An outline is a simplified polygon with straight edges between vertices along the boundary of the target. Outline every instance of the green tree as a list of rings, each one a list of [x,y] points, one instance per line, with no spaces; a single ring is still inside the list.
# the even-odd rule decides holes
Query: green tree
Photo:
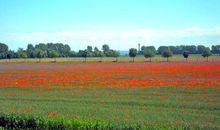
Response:
[[[8,50],[8,46],[6,44],[2,43],[0,43],[0,53],[6,53]]]
[[[169,47],[167,46],[160,46],[157,51],[159,53],[157,54],[162,54],[163,52],[169,49]]]
[[[212,55],[211,51],[207,48],[204,50],[203,49],[202,56],[205,58],[207,58],[207,63],[208,61],[208,57]]]
[[[141,49],[142,54],[143,54],[145,50],[150,50],[154,53],[156,54],[156,48],[153,46],[142,46]]]
[[[17,52],[19,57],[19,58],[23,58],[25,63],[26,59],[27,58],[28,58],[27,52],[24,50],[22,49],[24,48],[19,48]]]
[[[114,50],[111,49],[106,52],[104,52],[106,57],[113,57],[114,53]]]
[[[54,62],[56,62],[56,58],[59,57],[59,52],[55,50],[52,50],[50,53],[50,58],[54,58]]]
[[[82,53],[82,57],[84,57],[84,61],[85,63],[88,55],[88,51],[86,50],[85,49]]]
[[[98,51],[100,50],[96,47],[95,46],[94,51]]]
[[[171,52],[168,48],[167,50],[163,51],[162,56],[163,57],[167,58],[167,63],[169,60],[168,59],[170,56],[171,58],[173,54],[172,51]]]
[[[26,52],[22,52],[20,55],[21,58],[26,59],[28,57]]]
[[[93,50],[92,46],[87,46],[87,50],[88,52],[92,52]]]
[[[28,44],[27,47],[26,51],[33,51],[35,49],[33,45],[32,44]]]
[[[197,48],[197,52],[198,54],[202,54],[206,49],[207,48],[203,45],[198,45]]]
[[[102,47],[103,52],[105,53],[109,51],[110,49],[108,45],[106,44],[105,43]]]
[[[133,48],[130,48],[129,51],[129,56],[133,58],[133,63],[134,61],[135,56],[136,58],[137,53],[137,49]]]
[[[144,56],[145,58],[149,58],[150,60],[151,63],[151,58],[155,56],[155,51],[149,50],[144,50]]]
[[[113,51],[113,57],[117,58],[115,60],[115,62],[118,62],[118,58],[120,55],[121,54],[117,51]]]
[[[12,57],[13,59],[14,53],[13,51],[8,51],[7,54],[7,58],[9,61],[9,63]]]
[[[34,49],[35,49],[33,45],[32,44],[28,44],[27,47],[26,52],[27,50],[27,54],[29,58],[34,58]]]
[[[74,51],[70,51],[69,56],[70,57],[76,57],[76,52]]]
[[[216,54],[220,54],[220,45],[212,45],[212,53]]]
[[[94,55],[97,57],[101,57],[100,58],[99,62],[102,62],[102,58],[106,55],[101,51],[94,51]]]
[[[186,62],[189,56],[189,52],[188,51],[184,51],[183,54],[183,56],[186,60]]]
[[[4,59],[7,58],[8,46],[6,44],[2,43],[0,43],[0,59]]]
[[[33,57],[35,57],[39,59],[39,62],[41,62],[41,59],[45,57],[47,57],[46,52],[40,49],[35,49],[33,52]]]

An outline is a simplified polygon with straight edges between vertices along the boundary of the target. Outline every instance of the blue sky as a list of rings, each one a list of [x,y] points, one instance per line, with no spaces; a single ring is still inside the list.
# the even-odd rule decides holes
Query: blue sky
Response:
[[[0,0],[0,30],[0,42],[8,44],[10,48],[15,50],[19,47],[26,48],[27,43],[38,44],[36,43],[61,42],[70,45],[73,50],[84,49],[89,45],[100,47],[104,44],[109,44],[111,48],[121,50],[127,50],[132,47],[137,47],[138,42],[142,45],[153,45],[157,47],[161,45],[177,45],[202,44],[207,46],[220,44],[220,0]]]

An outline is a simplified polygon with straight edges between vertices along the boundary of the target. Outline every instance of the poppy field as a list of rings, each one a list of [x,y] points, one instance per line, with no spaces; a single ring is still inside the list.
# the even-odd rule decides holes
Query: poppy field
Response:
[[[2,128],[26,128],[20,124],[26,124],[27,128],[42,129],[114,129],[172,129],[176,128],[181,129],[220,129],[220,71],[220,61],[214,61],[210,62],[159,62],[119,63],[47,63],[22,63],[0,64],[0,123]],[[14,124],[9,122],[16,122],[11,119],[17,120],[21,123]],[[30,121],[32,118],[32,127],[25,121]]]

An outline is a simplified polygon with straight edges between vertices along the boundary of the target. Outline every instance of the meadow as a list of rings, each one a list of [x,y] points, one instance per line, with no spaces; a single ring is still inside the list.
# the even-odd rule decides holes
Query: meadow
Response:
[[[112,63],[108,62],[98,63],[95,62],[85,63],[9,63],[0,65],[0,123],[2,128],[11,129],[106,129],[220,129],[220,101],[220,62],[217,60],[209,62],[198,61],[184,62],[180,61],[176,62],[160,62]]]

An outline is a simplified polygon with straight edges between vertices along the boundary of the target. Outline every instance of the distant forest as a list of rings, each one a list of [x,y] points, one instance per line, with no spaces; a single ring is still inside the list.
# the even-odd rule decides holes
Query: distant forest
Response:
[[[89,46],[84,50],[79,50],[78,52],[72,51],[69,45],[61,43],[46,43],[48,44],[42,43],[36,44],[35,46],[32,44],[28,44],[26,48],[25,49],[21,48],[20,47],[17,51],[13,51],[8,48],[8,45],[4,44],[5,43],[0,43],[0,59],[22,58],[46,58],[67,57],[116,57],[120,56],[120,55],[119,51],[114,50],[109,47],[109,45],[105,44],[103,45],[101,49],[99,49],[96,47]],[[197,45],[199,46],[191,45],[181,45],[179,46],[161,46],[156,49],[154,46],[142,46],[137,52],[137,54],[142,55],[143,55],[144,51],[149,50],[154,52],[157,54],[162,54],[165,50],[169,50],[174,54],[182,54],[187,51],[190,54],[202,54],[203,51],[208,49],[209,50],[214,54],[220,54],[220,45],[214,45],[210,48],[203,45]]]

